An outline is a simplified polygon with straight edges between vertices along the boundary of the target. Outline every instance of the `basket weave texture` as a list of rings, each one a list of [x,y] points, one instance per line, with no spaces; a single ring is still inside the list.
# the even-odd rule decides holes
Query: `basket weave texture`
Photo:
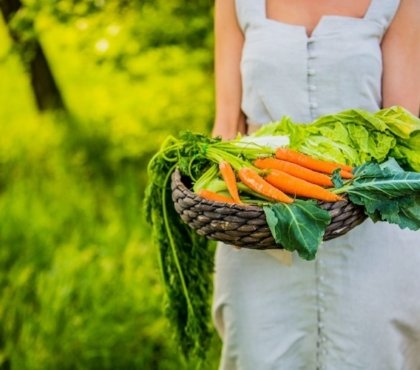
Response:
[[[189,190],[185,184],[187,179],[183,178],[177,168],[171,176],[172,197],[175,209],[185,223],[195,230],[199,235],[228,244],[243,248],[258,249],[278,249],[282,247],[276,243],[267,224],[263,208],[258,206],[231,204],[206,200]],[[366,219],[363,207],[353,204],[346,197],[345,200],[331,203],[319,202],[320,207],[329,211],[332,218],[326,229],[323,240],[330,240],[345,234]]]

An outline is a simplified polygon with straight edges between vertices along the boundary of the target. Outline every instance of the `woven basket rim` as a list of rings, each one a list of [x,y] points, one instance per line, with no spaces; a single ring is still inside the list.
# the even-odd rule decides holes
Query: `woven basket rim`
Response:
[[[173,171],[178,178],[180,184],[184,187],[187,192],[191,194],[195,197],[200,199],[200,202],[210,205],[218,204],[228,208],[232,208],[244,211],[251,210],[255,211],[264,209],[261,205],[251,204],[242,203],[244,204],[221,202],[222,201],[210,200],[202,197],[198,194],[193,192],[190,188],[186,186],[182,179],[188,177],[181,173],[178,167]],[[339,195],[344,199],[336,202],[324,202],[326,201],[315,200],[319,206],[326,205],[340,205],[344,203],[350,203],[352,202],[348,199],[348,195],[345,193]],[[268,200],[266,204],[271,204]],[[311,198],[307,200],[312,200]]]
[[[208,238],[221,241],[225,243],[252,249],[277,249],[282,248],[274,240],[269,230],[263,207],[258,205],[240,204],[229,203],[210,200],[201,197],[188,188],[182,179],[189,179],[188,176],[183,176],[178,168],[173,171],[171,184],[173,201],[177,212],[186,224]],[[325,230],[323,240],[330,240],[345,234],[364,221],[367,217],[362,207],[351,202],[345,195],[343,200],[336,202],[317,202],[319,207],[329,212],[331,219]]]

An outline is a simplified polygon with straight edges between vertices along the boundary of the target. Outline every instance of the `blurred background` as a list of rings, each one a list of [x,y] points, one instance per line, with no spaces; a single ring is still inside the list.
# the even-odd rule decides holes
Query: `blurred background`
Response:
[[[182,360],[163,314],[163,290],[158,269],[157,252],[151,243],[150,230],[142,217],[141,204],[147,178],[146,169],[148,161],[167,135],[185,129],[206,133],[210,131],[213,115],[212,0],[136,0],[0,0],[0,225],[0,370],[133,369],[191,369],[195,366]],[[221,342],[214,336],[212,347],[204,369],[215,369]]]

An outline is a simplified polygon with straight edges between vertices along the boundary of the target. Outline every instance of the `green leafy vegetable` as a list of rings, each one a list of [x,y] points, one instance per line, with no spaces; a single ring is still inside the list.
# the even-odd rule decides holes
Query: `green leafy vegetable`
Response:
[[[211,275],[213,271],[213,261],[208,240],[200,236],[180,219],[174,208],[171,196],[171,175],[177,166],[182,174],[190,177],[196,189],[206,186],[221,186],[213,181],[217,169],[216,163],[222,160],[227,160],[236,168],[250,165],[252,160],[264,154],[273,155],[273,149],[250,143],[246,145],[237,145],[238,140],[224,142],[219,138],[210,138],[204,135],[184,132],[178,138],[168,137],[160,149],[149,162],[148,171],[149,181],[144,200],[144,212],[146,220],[151,224],[155,243],[159,249],[160,270],[166,290],[167,316],[174,327],[183,353],[187,356],[192,354],[204,359],[210,340],[210,316],[209,299],[211,295]]]
[[[401,163],[406,167],[411,168],[418,172],[420,171],[420,131],[416,131],[411,135],[409,139],[404,142],[401,142],[401,145],[394,147],[392,154]]]
[[[335,192],[340,193],[348,193],[351,201],[356,204],[363,205],[370,218],[375,221],[384,221],[397,224],[402,228],[408,228],[417,231],[420,227],[420,173],[404,171],[392,157],[389,160],[381,164],[369,162],[357,168],[354,172],[354,179],[346,183]],[[340,184],[336,182],[337,187]]]
[[[214,182],[217,177],[219,171],[218,168],[217,164],[213,163],[215,164],[210,165],[208,169],[201,175],[195,183],[193,188],[194,192],[197,192],[202,189],[208,189],[210,190],[209,186],[214,183]],[[211,190],[216,191],[218,190],[211,189]],[[224,184],[224,182],[221,183]]]
[[[159,250],[160,269],[166,290],[167,315],[176,330],[177,338],[183,352],[187,357],[191,354],[204,358],[210,342],[210,317],[211,275],[213,271],[213,259],[209,241],[200,236],[182,221],[176,212],[171,197],[171,175],[176,168],[189,178],[195,191],[203,188],[226,192],[226,185],[218,177],[218,163],[225,159],[236,170],[245,167],[252,167],[255,158],[274,155],[274,149],[249,142],[240,142],[240,138],[228,141],[184,131],[178,138],[169,137],[151,160],[148,167],[149,183],[146,191],[144,203],[145,217],[151,225],[155,242]],[[373,114],[360,110],[350,110],[331,115],[321,117],[309,125],[297,125],[286,116],[279,122],[267,125],[257,131],[256,135],[289,135],[291,147],[320,159],[359,165],[353,172],[354,178],[344,182],[337,169],[332,177],[337,193],[347,193],[353,203],[363,205],[370,218],[375,221],[385,221],[414,230],[420,230],[420,173],[405,171],[409,169],[420,172],[420,120],[401,108],[394,107]],[[315,258],[318,246],[330,221],[330,213],[318,206],[315,201],[296,199],[293,204],[272,203],[267,199],[249,190],[242,184],[238,184],[242,201],[263,206],[268,224],[276,242],[291,251],[295,250],[303,259],[310,260]]]
[[[396,106],[371,113],[358,109],[348,110],[334,114],[322,116],[309,124],[294,123],[289,117],[284,117],[281,121],[264,126],[252,135],[258,136],[269,135],[289,135],[290,141],[290,147],[317,158],[332,161],[354,165],[359,165],[370,161],[383,162],[389,157],[394,157],[405,169],[420,172],[420,119],[416,117],[401,107]]]
[[[394,133],[395,136],[404,139],[409,139],[413,132],[420,131],[420,121],[418,118],[406,113],[408,112],[401,107],[395,106],[390,108],[381,110],[376,113],[375,116],[383,120],[387,125],[386,129],[387,129]]]
[[[312,260],[315,258],[318,246],[322,240],[326,227],[330,222],[331,218],[329,212],[321,208],[313,201],[308,201],[296,200],[291,204],[277,203],[263,207],[269,227],[276,242],[284,248],[290,251],[296,250],[301,258],[308,260]]]
[[[148,167],[149,181],[144,200],[145,217],[152,226],[154,242],[159,248],[159,260],[162,277],[166,290],[166,315],[174,327],[182,350],[185,355],[192,353],[199,357],[203,357],[209,345],[211,331],[209,325],[210,312],[207,301],[211,293],[211,283],[210,276],[213,270],[213,264],[209,249],[208,241],[203,237],[199,236],[183,222],[175,211],[171,196],[170,177],[175,168],[179,163],[180,156],[184,151],[195,152],[191,147],[184,150],[174,138],[169,138],[162,146],[161,151],[156,154],[150,162]],[[184,170],[193,173],[200,170],[199,160],[195,162],[196,168],[188,163],[184,163]]]

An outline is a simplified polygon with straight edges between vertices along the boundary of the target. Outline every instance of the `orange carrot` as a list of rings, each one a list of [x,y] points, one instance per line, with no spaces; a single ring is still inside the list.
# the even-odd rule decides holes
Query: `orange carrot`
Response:
[[[252,190],[271,199],[286,203],[292,203],[293,199],[289,197],[281,191],[267,182],[254,170],[250,168],[245,167],[238,170],[238,175],[241,181]]]
[[[351,179],[353,178],[353,174],[352,173],[345,170],[341,170],[340,173],[341,177],[345,179]]]
[[[351,173],[352,172],[354,168],[352,166],[344,164],[340,163],[342,164],[339,164],[339,167],[343,170]]]
[[[254,161],[255,166],[261,169],[275,169],[280,170],[289,174],[307,181],[314,184],[327,187],[332,187],[333,183],[330,178],[330,177],[325,174],[314,171],[291,162],[285,161],[278,159],[270,157],[260,158]]]
[[[216,193],[212,191],[204,189],[201,189],[196,193],[203,198],[208,200],[226,203],[235,203],[235,202],[232,198],[225,196],[221,194]]]
[[[325,161],[316,159],[304,154],[290,149],[284,148],[278,148],[276,151],[276,158],[279,159],[288,161],[316,171],[331,174],[338,168],[343,169],[340,173],[343,178],[351,178],[353,177],[351,173],[352,167],[342,164]]]
[[[239,197],[239,194],[235,176],[235,174],[231,166],[228,162],[223,160],[219,162],[219,169],[223,179],[231,196],[236,203],[242,203]]]
[[[265,176],[266,181],[282,191],[286,193],[304,197],[316,199],[329,202],[333,202],[338,201],[343,199],[341,197],[317,185],[313,184],[301,179],[288,174],[282,171],[278,170],[271,170],[268,175]]]

